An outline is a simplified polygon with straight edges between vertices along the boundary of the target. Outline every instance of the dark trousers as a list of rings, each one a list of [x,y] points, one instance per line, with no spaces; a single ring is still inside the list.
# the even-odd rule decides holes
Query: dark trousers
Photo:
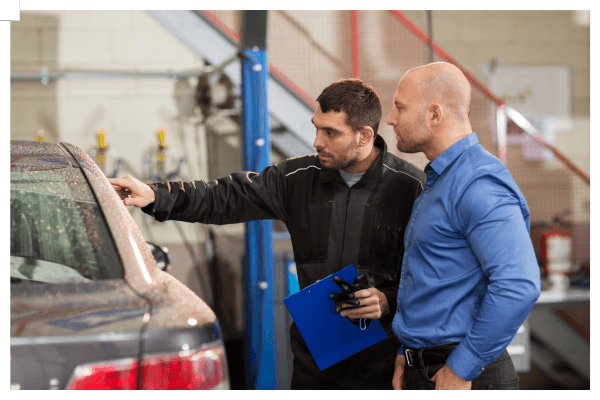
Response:
[[[519,380],[510,356],[505,348],[501,355],[493,362],[483,369],[480,375],[472,381],[472,390],[519,390]],[[412,390],[435,390],[435,383],[430,380],[445,364],[444,362],[427,365],[418,359],[413,360],[413,366],[405,366],[403,382],[403,389]],[[439,355],[445,351],[438,351]],[[435,360],[435,357],[428,357]]]
[[[341,390],[362,390],[393,389],[392,384],[395,360],[399,344],[396,338],[392,336],[320,372],[307,346],[293,323],[290,330],[291,338],[291,346],[294,357],[291,390],[324,390],[328,389]]]

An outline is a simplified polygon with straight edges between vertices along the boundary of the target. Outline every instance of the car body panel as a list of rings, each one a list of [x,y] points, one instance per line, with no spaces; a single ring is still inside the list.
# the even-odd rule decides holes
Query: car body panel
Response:
[[[199,326],[214,324],[216,320],[216,314],[195,293],[169,274],[160,270],[147,246],[146,241],[133,218],[102,172],[96,166],[90,156],[75,146],[65,143],[61,143],[73,156],[79,163],[95,194],[109,226],[125,268],[125,279],[132,289],[141,295],[150,295],[154,293],[163,291],[169,293],[169,298],[175,303],[179,303],[181,312],[176,319],[172,316],[165,318],[160,314],[153,318],[152,327],[163,322],[172,327],[189,327],[188,320],[193,317]]]
[[[89,282],[84,285],[72,283],[56,284],[49,284],[41,283],[33,285],[14,285],[11,289],[11,338],[70,335],[75,335],[82,331],[86,334],[104,332],[106,324],[111,324],[110,329],[121,331],[133,331],[140,332],[143,316],[146,311],[146,302],[135,293],[124,281],[114,280],[105,281]]]
[[[30,389],[62,388],[72,377],[76,366],[126,358],[138,359],[141,354],[176,354],[183,348],[200,348],[203,344],[222,340],[220,329],[214,313],[195,293],[169,274],[159,269],[140,230],[104,175],[89,156],[76,146],[64,143],[59,145],[33,142],[11,141],[11,172],[63,168],[76,168],[81,170],[89,184],[109,229],[123,266],[124,279],[55,284],[33,283],[11,286],[11,388]]]
[[[11,171],[16,170],[42,170],[77,166],[69,156],[63,152],[61,148],[51,143],[24,141],[11,141]],[[44,153],[40,157],[40,152]]]
[[[59,388],[68,380],[77,365],[106,358],[110,355],[130,355],[137,356],[139,348],[140,332],[143,322],[143,316],[146,311],[145,302],[122,281],[103,281],[85,284],[87,290],[75,289],[76,284],[44,284],[36,285],[36,290],[20,285],[12,289],[11,310],[11,384],[18,385],[20,389],[40,389]]]

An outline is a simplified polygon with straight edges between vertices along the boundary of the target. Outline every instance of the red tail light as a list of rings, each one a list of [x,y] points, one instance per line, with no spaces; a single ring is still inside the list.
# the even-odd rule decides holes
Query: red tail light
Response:
[[[142,389],[152,390],[185,389],[228,389],[229,385],[226,370],[225,356],[222,344],[218,342],[197,350],[183,351],[173,355],[165,355],[145,357],[140,368],[137,359],[127,359],[104,363],[83,365],[77,367],[70,382],[67,386],[68,389],[119,389],[124,390],[136,388],[138,370],[141,374]]]

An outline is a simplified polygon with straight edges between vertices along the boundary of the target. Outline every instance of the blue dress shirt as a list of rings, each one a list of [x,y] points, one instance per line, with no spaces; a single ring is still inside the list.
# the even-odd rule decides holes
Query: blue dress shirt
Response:
[[[476,133],[471,133],[454,144],[426,166],[427,186],[415,202],[404,240],[405,251],[397,300],[398,307],[393,322],[393,331],[405,347],[420,348],[450,342],[459,342],[445,363],[460,377],[469,381],[479,376],[483,368],[495,360],[510,342],[539,296],[541,285],[539,269],[529,234],[529,212],[525,199],[505,166],[480,145]]]

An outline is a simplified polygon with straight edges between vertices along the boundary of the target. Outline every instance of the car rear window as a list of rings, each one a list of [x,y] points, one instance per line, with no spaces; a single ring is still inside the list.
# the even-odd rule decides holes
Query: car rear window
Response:
[[[123,279],[124,273],[122,264],[111,235],[95,198],[80,168],[69,167],[43,170],[11,170],[11,235],[10,239],[11,261],[11,283],[44,282],[48,283],[83,282],[111,279]]]

